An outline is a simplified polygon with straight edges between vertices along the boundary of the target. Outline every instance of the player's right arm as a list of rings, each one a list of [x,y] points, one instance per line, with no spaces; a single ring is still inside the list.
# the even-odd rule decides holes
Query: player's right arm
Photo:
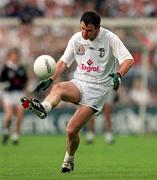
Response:
[[[74,59],[74,55],[73,51],[74,53],[73,43],[72,39],[70,39],[67,46],[65,51],[63,55],[59,61],[57,62],[55,71],[54,73],[49,79],[41,81],[37,87],[35,88],[34,92],[38,92],[37,93],[42,90],[44,91],[45,90],[52,84],[54,80],[58,78],[63,73],[65,69],[71,65]]]
[[[69,41],[67,46],[64,52],[64,53],[60,59],[57,63],[55,72],[54,73],[51,77],[51,79],[55,80],[57,78],[62,74],[67,67],[70,67],[74,60],[74,53],[73,40],[73,36]]]
[[[61,59],[57,62],[56,67],[54,74],[50,77],[53,81],[59,77],[64,71],[67,67],[67,63],[66,63],[62,60]]]
[[[60,59],[56,65],[56,68],[54,74],[48,79],[41,81],[37,87],[35,88],[34,92],[38,92],[37,93],[41,91],[42,89],[43,91],[46,90],[49,86],[50,88],[50,86],[53,82],[53,81],[59,77],[64,71],[67,67],[67,64],[61,60]]]

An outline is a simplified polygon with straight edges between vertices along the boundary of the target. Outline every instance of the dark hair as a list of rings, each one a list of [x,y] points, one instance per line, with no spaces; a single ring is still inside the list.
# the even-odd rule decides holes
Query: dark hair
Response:
[[[10,56],[10,54],[14,53],[18,55],[19,57],[20,53],[20,49],[19,49],[15,47],[14,47],[8,50],[8,56]]]
[[[93,11],[88,11],[84,12],[80,20],[81,23],[83,21],[87,27],[88,24],[91,24],[95,26],[96,29],[100,24],[101,20],[100,16],[97,12]]]

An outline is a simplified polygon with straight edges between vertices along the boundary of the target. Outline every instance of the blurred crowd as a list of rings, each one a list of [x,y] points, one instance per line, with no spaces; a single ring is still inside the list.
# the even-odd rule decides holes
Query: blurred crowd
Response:
[[[0,61],[1,59],[0,68],[5,61],[8,50],[15,47],[20,49],[21,53],[21,58],[29,72],[29,77],[30,81],[29,86],[30,91],[32,90],[37,82],[38,81],[34,75],[32,65],[36,57],[42,54],[48,54],[53,56],[57,61],[63,53],[69,39],[73,33],[79,30],[79,21],[78,23],[78,27],[74,26],[62,26],[64,25],[54,26],[51,24],[43,26],[35,25],[32,22],[32,17],[39,17],[37,16],[46,17],[79,17],[84,10],[90,9],[95,9],[104,17],[155,17],[157,14],[157,0],[91,0],[93,1],[85,0],[76,0],[78,1],[70,0],[0,0],[0,17],[19,17],[22,22],[18,25],[11,24],[6,26],[1,24],[0,27]],[[106,28],[110,29],[118,35],[135,58],[136,64],[124,79],[121,87],[118,93],[119,95],[119,101],[123,104],[128,104],[132,103],[139,104],[146,103],[151,106],[157,105],[157,29],[154,27],[144,28],[136,27],[132,28],[128,27],[106,27],[102,25]],[[71,77],[72,71],[67,71],[62,78],[65,80]],[[148,79],[144,79],[146,74],[148,74]],[[146,62],[143,60],[146,59]],[[74,69],[75,65],[73,65]],[[136,98],[141,97],[143,98]]]
[[[0,3],[0,16],[13,17],[19,17],[30,16],[34,17],[38,16],[51,17],[73,17],[80,16],[84,10],[93,9],[94,9],[100,13],[102,17],[156,17],[157,15],[157,0],[1,0]]]

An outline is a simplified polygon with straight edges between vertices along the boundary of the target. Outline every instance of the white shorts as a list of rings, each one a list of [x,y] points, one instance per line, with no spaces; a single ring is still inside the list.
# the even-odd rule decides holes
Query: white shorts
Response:
[[[21,97],[25,96],[24,95],[24,93],[20,91],[15,91],[11,92],[3,91],[2,94],[2,99],[3,103],[11,105],[20,105],[20,101]]]
[[[110,101],[112,102],[113,86],[107,87],[104,85],[92,83],[86,82],[80,80],[72,79],[71,82],[73,83],[79,88],[81,96],[81,100],[80,100],[79,104],[88,106],[94,109],[98,112],[101,112],[105,103],[109,103]]]

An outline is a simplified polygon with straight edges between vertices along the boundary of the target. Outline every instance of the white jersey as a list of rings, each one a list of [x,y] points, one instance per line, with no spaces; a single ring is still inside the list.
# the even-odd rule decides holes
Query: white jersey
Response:
[[[83,39],[82,34],[81,32],[75,33],[71,38],[68,43],[67,47],[61,59],[62,61],[66,62],[68,67],[72,64],[75,59],[77,63],[77,68],[74,74],[74,78],[77,79],[88,82],[95,83],[101,83],[105,85],[106,86],[110,86],[112,83],[112,78],[108,76],[110,73],[114,73],[117,72],[118,65],[122,63],[124,60],[129,59],[133,59],[133,58],[127,49],[117,35],[108,30],[101,27],[99,33],[96,38],[92,41]]]

